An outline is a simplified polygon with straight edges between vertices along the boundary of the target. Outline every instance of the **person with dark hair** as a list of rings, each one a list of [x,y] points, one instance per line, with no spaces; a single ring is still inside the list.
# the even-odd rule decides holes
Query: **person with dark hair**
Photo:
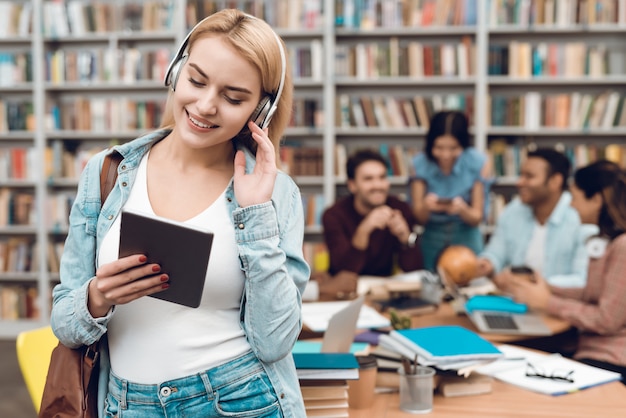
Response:
[[[396,266],[405,271],[412,271],[422,268],[422,261],[417,234],[413,231],[417,223],[408,204],[396,197],[389,195],[390,186],[386,161],[378,152],[371,150],[360,150],[350,156],[347,162],[347,185],[350,195],[340,199],[323,213],[322,220],[325,242],[329,252],[330,261],[329,272],[333,276],[342,271],[354,272],[358,275],[388,276],[393,274]]]
[[[570,169],[570,162],[564,154],[552,149],[538,149],[528,153],[521,167],[520,176],[517,184],[518,196],[507,205],[497,221],[496,227],[479,259],[479,275],[494,276],[494,281],[499,288],[505,291],[512,276],[510,267],[523,265],[531,268],[536,276],[543,276],[550,284],[568,287],[582,287],[585,283],[588,257],[583,242],[588,230],[582,226],[577,212],[570,206],[571,194],[566,190]]]
[[[515,299],[526,304],[532,309],[544,312],[567,321],[579,330],[579,340],[574,356],[579,361],[622,374],[622,384],[626,382],[626,307],[624,300],[626,296],[626,222],[626,173],[615,163],[603,160],[588,165],[578,170],[570,187],[572,198],[571,205],[579,214],[582,222],[599,226],[599,233],[587,240],[586,248],[590,259],[585,288],[570,289],[551,286],[541,279],[534,283],[513,278],[509,288]]]
[[[424,225],[424,230],[421,240],[425,269],[434,270],[437,258],[443,249],[449,245],[463,245],[478,253],[483,249],[483,239],[479,226],[487,210],[488,194],[492,179],[491,165],[484,154],[470,146],[469,123],[467,117],[459,111],[443,111],[435,114],[431,119],[423,153],[418,154],[413,161],[415,177],[411,179],[411,197],[413,211],[420,224]]]

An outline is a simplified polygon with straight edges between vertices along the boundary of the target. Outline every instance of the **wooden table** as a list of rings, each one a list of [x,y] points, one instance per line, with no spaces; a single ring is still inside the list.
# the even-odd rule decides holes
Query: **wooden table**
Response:
[[[435,394],[433,411],[427,416],[457,418],[505,418],[528,417],[565,418],[626,417],[626,386],[619,382],[615,382],[567,395],[555,397],[532,392],[498,381],[494,379],[492,393],[481,395],[448,398]],[[399,409],[399,397],[397,393],[377,394],[373,406],[366,410],[350,410],[350,418],[382,418],[413,417],[417,415],[404,412]],[[450,304],[442,303],[436,312],[412,317],[413,327],[456,324],[478,332],[476,328],[466,315],[458,315]],[[565,321],[553,317],[545,316],[546,323],[556,334],[567,331],[571,326]],[[480,334],[493,342],[504,343],[518,341],[525,338],[534,338],[516,335]]]
[[[427,416],[446,418],[515,418],[522,417],[571,418],[614,418],[626,416],[626,386],[619,382],[614,382],[574,393],[556,397],[530,392],[502,382],[494,380],[493,391],[489,394],[471,396],[447,398],[436,394],[434,398],[433,411]],[[399,409],[399,393],[376,394],[372,408],[361,410],[350,409],[350,418],[402,418],[413,417],[417,415],[404,412]]]
[[[626,417],[626,387],[618,381],[566,395],[554,397],[525,390],[493,379],[493,391],[489,394],[448,398],[435,394],[433,410],[428,416],[447,418],[506,418],[529,417],[562,418],[601,418]],[[399,410],[399,393],[391,393],[377,394],[371,408],[362,410],[350,409],[350,418],[400,418],[419,416]],[[459,324],[478,333],[476,328],[466,315],[458,315],[450,304],[442,303],[436,312],[412,317],[412,327]],[[507,343],[535,337],[527,337],[516,335],[480,334],[485,338],[498,343]],[[553,317],[545,316],[546,323],[556,334],[567,331],[571,326],[565,321]]]

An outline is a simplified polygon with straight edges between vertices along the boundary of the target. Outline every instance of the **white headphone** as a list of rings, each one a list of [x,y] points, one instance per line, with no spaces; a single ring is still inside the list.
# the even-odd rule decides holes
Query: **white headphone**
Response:
[[[275,95],[269,94],[262,98],[252,114],[250,119],[263,129],[268,126],[274,113],[277,109],[278,103],[281,96],[285,80],[286,72],[286,55],[279,37],[274,31],[272,31],[279,48],[281,59],[281,74],[280,83]],[[188,57],[186,51],[189,41],[191,35],[209,16],[197,23],[186,36],[179,47],[174,57],[168,66],[164,80],[165,86],[170,86],[174,92],[183,65]],[[246,18],[254,19],[258,19],[250,14],[245,14]]]

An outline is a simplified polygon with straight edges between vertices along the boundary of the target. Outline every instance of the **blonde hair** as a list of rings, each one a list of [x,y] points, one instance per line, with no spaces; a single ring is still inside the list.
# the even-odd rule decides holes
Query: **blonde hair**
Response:
[[[265,21],[253,17],[235,9],[224,9],[206,18],[189,36],[188,50],[190,51],[197,40],[210,35],[219,35],[246,59],[252,66],[256,68],[261,77],[261,87],[264,96],[269,94],[273,98],[278,91],[281,80],[282,66],[281,55],[276,35],[273,30]],[[268,127],[268,134],[277,152],[283,135],[291,117],[293,97],[293,85],[289,63],[287,58],[283,89],[274,114]],[[175,124],[173,113],[172,91],[170,90],[167,100],[160,128],[173,128]],[[244,127],[240,133],[233,139],[256,153],[256,142],[252,139],[248,128]],[[286,48],[282,39],[278,38],[285,52]]]

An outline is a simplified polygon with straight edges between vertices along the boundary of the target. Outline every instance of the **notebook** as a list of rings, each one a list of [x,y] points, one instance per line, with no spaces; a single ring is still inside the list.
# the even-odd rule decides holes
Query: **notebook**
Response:
[[[494,345],[474,332],[463,327],[455,325],[442,325],[417,328],[394,330],[390,332],[389,336],[428,362],[441,362],[496,359],[502,356],[501,351]]]
[[[146,254],[149,263],[156,263],[160,264],[162,272],[169,275],[170,288],[148,296],[194,308],[200,305],[213,239],[213,233],[190,226],[186,224],[165,219],[126,211],[122,211],[121,218],[119,252],[120,257],[136,254]]]
[[[541,315],[529,312],[524,305],[514,303],[511,299],[505,296],[475,296],[467,300],[459,291],[457,286],[451,281],[446,279],[444,272],[440,269],[439,274],[446,288],[457,303],[462,304],[468,317],[481,333],[492,333],[510,335],[545,336],[554,334],[547,325]]]
[[[554,396],[563,395],[621,379],[621,374],[588,365],[563,357],[558,354],[549,354],[510,345],[502,345],[498,348],[505,354],[505,358],[475,369],[480,374],[491,376],[510,384],[532,391]]]
[[[299,379],[359,379],[359,365],[355,356],[351,353],[292,353],[293,357]]]

